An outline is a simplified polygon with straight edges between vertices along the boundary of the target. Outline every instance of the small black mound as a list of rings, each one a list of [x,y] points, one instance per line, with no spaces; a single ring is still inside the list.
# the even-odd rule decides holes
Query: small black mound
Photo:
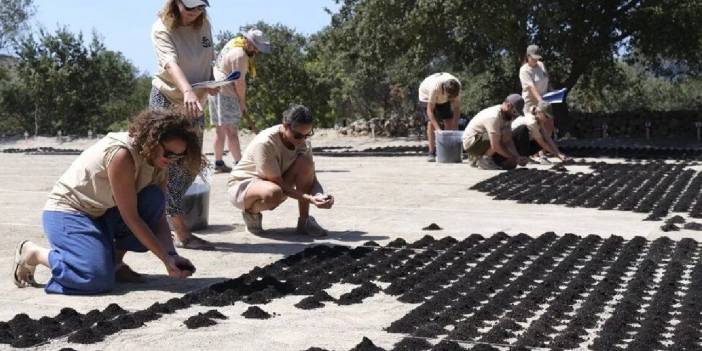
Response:
[[[201,314],[208,318],[215,319],[225,320],[229,318],[228,317],[216,310],[212,309],[213,310],[209,310],[203,314]]]
[[[398,238],[390,242],[385,246],[389,247],[398,248],[407,246],[408,244],[405,240],[401,238]]]
[[[296,308],[304,310],[308,310],[320,308],[324,307],[325,305],[316,298],[313,296],[304,297],[301,301],[294,305]]]
[[[429,342],[424,339],[414,338],[405,338],[401,340],[401,341],[394,345],[393,351],[422,351],[429,350],[433,347]]]
[[[689,223],[685,223],[683,226],[684,229],[689,230],[702,231],[702,223],[694,222],[687,222]]]
[[[143,326],[144,324],[145,323],[139,321],[132,315],[124,315],[117,317],[114,321],[115,325],[120,329],[135,329]]]
[[[431,350],[434,351],[466,351],[466,349],[460,346],[457,342],[445,340],[443,340],[432,348]]]
[[[369,338],[365,337],[363,337],[362,341],[357,345],[349,351],[384,351],[386,350],[382,348],[375,345]]]
[[[127,314],[128,312],[115,303],[111,303],[104,309],[102,313],[106,320],[107,319],[111,319],[120,315]]]
[[[382,290],[379,287],[372,283],[367,282],[354,289],[348,293],[341,295],[337,303],[340,305],[348,305],[360,303],[366,298],[372,296]]]
[[[363,242],[362,246],[373,247],[377,247],[381,246],[376,242],[374,241],[368,241],[364,243]]]
[[[682,224],[686,222],[686,221],[683,217],[679,215],[676,215],[666,220],[666,223],[673,224]]]
[[[110,335],[117,333],[120,329],[115,325],[113,321],[100,321],[102,322],[97,322],[97,324],[92,328],[94,332],[105,336]]]
[[[241,315],[245,317],[245,318],[250,319],[268,319],[272,317],[271,314],[268,313],[257,306],[251,306]]]
[[[678,231],[680,230],[680,228],[674,224],[670,223],[669,223],[660,227],[660,228],[663,232]]]
[[[432,231],[437,230],[442,230],[442,229],[439,225],[435,223],[431,223],[431,224],[427,226],[422,228],[422,230]]]
[[[184,323],[188,329],[196,329],[210,326],[218,324],[215,320],[209,318],[202,314],[198,314],[188,318]]]
[[[69,336],[67,340],[72,343],[83,344],[91,344],[99,342],[104,340],[104,336],[98,333],[93,330],[88,328],[84,328]]]

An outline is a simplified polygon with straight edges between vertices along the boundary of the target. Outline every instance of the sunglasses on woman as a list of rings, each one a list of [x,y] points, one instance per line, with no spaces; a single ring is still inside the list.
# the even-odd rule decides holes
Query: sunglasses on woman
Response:
[[[163,153],[163,157],[169,160],[169,161],[176,162],[184,158],[186,155],[187,150],[182,152],[183,153],[177,153],[167,149],[163,143],[160,144],[164,151]]]

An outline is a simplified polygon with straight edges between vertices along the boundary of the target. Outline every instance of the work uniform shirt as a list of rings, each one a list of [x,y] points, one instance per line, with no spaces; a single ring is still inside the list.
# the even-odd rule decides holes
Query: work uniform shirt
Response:
[[[218,56],[213,71],[215,80],[221,80],[223,79],[232,72],[238,70],[240,73],[240,79],[245,83],[246,74],[248,73],[248,68],[249,58],[243,47],[234,47],[235,38],[229,41],[224,47]],[[235,83],[221,87],[220,94],[228,96],[235,97]]]
[[[443,83],[450,80],[454,80],[458,82],[460,88],[460,81],[454,76],[448,73],[435,73],[424,79],[419,87],[419,101],[421,102],[437,104],[443,104],[449,101],[449,97],[442,87]]]
[[[159,185],[165,178],[166,172],[153,167],[134,149],[131,139],[125,131],[121,133],[110,133],[82,153],[63,174],[55,184],[49,195],[44,210],[79,213],[84,213],[94,218],[100,217],[109,209],[116,206],[110,182],[108,176],[108,167],[117,152],[122,149],[128,150],[134,160],[135,168],[135,194],[150,185]]]
[[[525,63],[520,69],[519,76],[522,88],[522,96],[525,102],[525,107],[524,109],[525,113],[530,111],[531,107],[537,106],[538,100],[531,95],[528,90],[528,86],[534,86],[539,94],[542,96],[547,93],[549,81],[548,74],[542,61],[538,61],[536,66],[532,67]]]
[[[290,149],[283,143],[281,135],[282,125],[276,125],[260,132],[246,148],[239,163],[234,167],[230,175],[228,182],[229,187],[233,186],[237,182],[253,178],[266,179],[264,175],[272,177],[282,177],[285,173],[293,164],[299,156],[304,155],[312,157],[312,148],[309,139],[303,144]]]
[[[474,140],[481,134],[489,134],[494,133],[500,136],[505,132],[511,131],[511,126],[510,121],[504,120],[501,116],[501,104],[484,109],[472,118],[464,131],[463,140]]]
[[[192,26],[179,26],[171,32],[166,27],[159,17],[152,27],[151,38],[156,54],[158,67],[157,72],[152,81],[152,85],[158,89],[171,103],[183,105],[183,93],[178,89],[174,79],[165,69],[167,64],[174,63],[179,66],[190,84],[212,80],[212,68],[214,57],[214,52],[211,29],[209,21],[205,20],[199,29]],[[207,95],[205,89],[193,90],[204,104]]]
[[[521,116],[512,121],[511,125],[511,129],[514,130],[522,125],[526,126],[529,132],[529,136],[530,140],[543,139],[543,136],[541,131],[541,127],[538,122],[534,114],[528,113],[523,116]]]

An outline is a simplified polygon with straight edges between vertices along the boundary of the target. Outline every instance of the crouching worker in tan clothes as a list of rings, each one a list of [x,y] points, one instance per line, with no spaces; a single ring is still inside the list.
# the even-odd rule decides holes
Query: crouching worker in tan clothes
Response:
[[[511,122],[518,117],[524,105],[523,98],[515,93],[507,97],[503,103],[484,109],[471,119],[463,134],[463,150],[468,153],[471,166],[487,170],[512,169],[519,165],[525,166],[528,159],[518,154],[512,139]]]
[[[234,168],[229,179],[229,199],[235,207],[241,210],[247,231],[253,234],[263,233],[261,212],[274,209],[289,197],[298,201],[299,216],[297,224],[297,234],[319,237],[327,235],[327,231],[319,225],[309,213],[310,203],[318,208],[329,209],[334,205],[334,197],[323,193],[323,189],[317,180],[313,161],[311,144],[307,139],[313,135],[313,116],[307,107],[300,105],[293,105],[284,112],[282,124],[273,126],[260,132],[247,147],[241,160]]]
[[[111,133],[83,152],[56,183],[50,193],[42,215],[43,228],[51,248],[43,248],[27,240],[17,243],[12,274],[13,280],[18,287],[37,286],[33,276],[37,265],[49,267],[52,276],[45,286],[46,293],[79,295],[103,293],[112,290],[116,281],[138,282],[144,279],[122,262],[127,251],[140,252],[151,251],[162,263],[170,277],[184,278],[192,274],[196,268],[188,260],[178,255],[174,247],[165,214],[166,169],[176,162],[195,174],[204,166],[197,131],[190,119],[181,113],[167,110],[142,112],[130,121],[129,132]]]

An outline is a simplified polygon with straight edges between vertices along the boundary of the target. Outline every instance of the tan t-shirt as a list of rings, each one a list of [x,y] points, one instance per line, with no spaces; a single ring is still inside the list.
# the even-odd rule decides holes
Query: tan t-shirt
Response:
[[[312,158],[312,148],[309,139],[305,144],[296,147],[292,150],[288,149],[283,143],[281,136],[282,125],[276,125],[260,132],[251,142],[246,148],[240,162],[233,168],[228,181],[228,186],[231,187],[237,182],[253,178],[264,179],[263,175],[266,174],[270,176],[282,176],[292,165],[299,155],[306,155]]]
[[[452,75],[448,73],[435,73],[424,79],[419,87],[419,101],[428,103],[441,104],[445,103],[449,101],[449,97],[443,89],[441,84],[449,80],[454,80],[458,81],[460,87],[460,81]]]
[[[539,94],[543,96],[548,90],[548,85],[549,81],[548,74],[542,61],[538,61],[536,66],[532,67],[525,63],[520,69],[519,76],[522,88],[522,96],[525,102],[525,111],[528,111],[526,107],[536,106],[539,102],[529,94],[528,89],[529,86],[534,86]]]
[[[174,78],[164,69],[167,63],[176,63],[181,68],[185,76],[191,84],[212,79],[212,68],[214,57],[214,52],[211,29],[209,21],[205,21],[199,30],[191,26],[178,26],[173,32],[169,32],[159,17],[152,27],[151,37],[157,58],[158,70],[152,81],[152,85],[156,88],[173,103],[183,105],[183,93],[177,88]],[[206,91],[202,89],[193,90],[204,104],[206,97]]]
[[[494,133],[500,135],[506,131],[509,131],[511,127],[510,122],[505,120],[500,116],[501,104],[484,109],[471,119],[464,132],[463,137],[464,140],[469,138],[474,139],[477,135]]]
[[[248,73],[248,62],[249,58],[244,49],[240,47],[233,47],[235,39],[231,39],[225,46],[217,57],[216,63],[213,70],[215,79],[218,80],[224,79],[227,75],[236,70],[240,71],[240,79],[245,83],[246,74]],[[221,94],[229,96],[236,96],[234,91],[236,82],[222,87],[220,91]]]
[[[127,132],[122,133],[110,133],[82,153],[64,173],[56,183],[50,193],[44,209],[48,211],[75,212],[82,212],[94,218],[100,217],[109,209],[116,206],[107,170],[110,163],[117,152],[122,149],[128,149],[135,163],[135,193],[150,185],[159,185],[165,178],[166,172],[153,167],[140,155],[134,150]]]
[[[541,128],[535,116],[530,113],[528,113],[523,116],[521,116],[512,121],[511,125],[511,129],[514,130],[520,126],[525,125],[529,132],[529,138],[533,140],[536,139],[544,139],[541,132]]]

